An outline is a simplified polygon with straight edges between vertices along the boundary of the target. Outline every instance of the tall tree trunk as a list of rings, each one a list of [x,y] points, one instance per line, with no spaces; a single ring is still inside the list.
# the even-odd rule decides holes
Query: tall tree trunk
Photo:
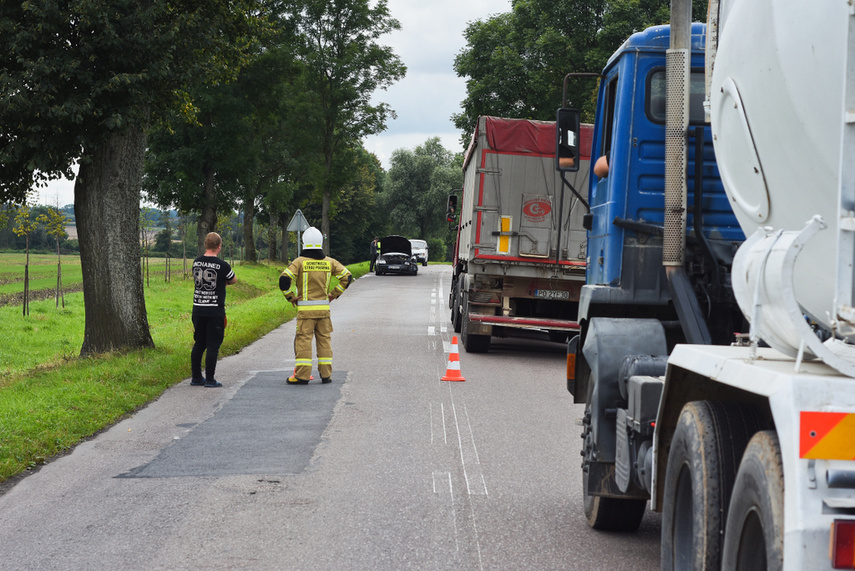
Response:
[[[329,243],[330,229],[329,213],[331,204],[332,188],[332,163],[334,148],[333,136],[334,130],[332,123],[328,122],[326,132],[327,132],[324,150],[325,160],[325,175],[323,183],[322,206],[322,223],[321,231],[324,238],[323,243],[323,250],[327,257],[330,253]]]
[[[323,250],[326,255],[329,255],[330,251],[329,245],[330,227],[329,214],[332,190],[327,186],[331,183],[327,182],[324,190],[322,202],[322,227],[321,231],[324,237],[323,244]]]
[[[206,165],[204,168],[204,183],[202,207],[197,227],[197,255],[202,255],[206,250],[204,243],[205,237],[216,228],[217,220],[216,199],[214,175],[214,171],[212,167]]]
[[[83,282],[85,317],[84,337],[81,356],[116,350],[154,347],[147,319],[140,262],[139,231],[140,186],[147,135],[142,129],[133,129],[124,133],[112,135],[88,155],[88,161],[81,161],[74,189],[74,204],[78,231]]]
[[[243,229],[245,248],[245,261],[250,262],[257,262],[258,260],[254,237],[255,199],[248,196],[244,203],[244,212]]]
[[[23,312],[23,316],[29,316],[29,232],[26,235],[26,258],[24,274],[24,285],[23,304],[22,308]]]
[[[288,222],[287,217],[281,217],[280,222],[282,237],[280,253],[280,260],[287,264],[290,263],[289,252],[289,233],[287,229]]]
[[[61,259],[61,253],[59,237],[56,238],[57,254],[58,257],[57,270],[56,303],[56,307],[59,308],[61,299],[62,303],[62,307],[65,308],[64,298],[64,294],[62,291]]]
[[[269,261],[274,261],[277,259],[278,249],[279,216],[279,213],[275,211],[271,211],[270,216],[270,221],[268,229],[268,241],[269,245],[268,252],[268,257]]]
[[[182,214],[181,220],[182,228],[182,247],[183,255],[182,253],[183,260],[182,275],[182,279],[186,279],[188,274],[187,269],[187,222]]]

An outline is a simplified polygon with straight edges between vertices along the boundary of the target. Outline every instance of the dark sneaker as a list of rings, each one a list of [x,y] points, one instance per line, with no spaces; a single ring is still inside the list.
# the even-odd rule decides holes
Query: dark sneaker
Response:
[[[297,377],[292,376],[287,379],[288,384],[297,385],[306,385],[310,382],[307,380],[303,380],[295,378]]]
[[[331,383],[331,378],[327,377],[328,378],[322,378],[322,383],[325,384]]]
[[[207,388],[212,388],[223,387],[222,383],[219,382],[215,380],[212,382],[206,382],[204,386]]]
[[[191,379],[190,385],[195,386],[203,386],[207,383],[205,378],[201,378],[197,379],[193,378],[195,379]]]

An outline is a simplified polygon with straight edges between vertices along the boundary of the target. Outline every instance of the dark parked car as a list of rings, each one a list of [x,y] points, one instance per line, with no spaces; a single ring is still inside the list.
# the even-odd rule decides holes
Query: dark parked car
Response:
[[[375,271],[376,275],[381,275],[391,273],[408,274],[417,275],[418,267],[417,262],[412,252],[411,244],[409,240],[401,236],[392,235],[385,237],[380,240],[380,254],[375,265]]]

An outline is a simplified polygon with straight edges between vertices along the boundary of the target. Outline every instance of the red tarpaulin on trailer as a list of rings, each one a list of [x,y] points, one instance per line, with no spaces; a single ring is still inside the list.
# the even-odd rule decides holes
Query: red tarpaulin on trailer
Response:
[[[556,142],[555,122],[539,121],[490,117],[485,117],[485,136],[490,149],[497,152],[508,153],[533,154],[550,157],[554,157]],[[593,130],[593,126],[588,124],[581,124],[580,149],[581,160],[590,160]],[[466,154],[466,163],[476,144],[478,135],[477,128]]]

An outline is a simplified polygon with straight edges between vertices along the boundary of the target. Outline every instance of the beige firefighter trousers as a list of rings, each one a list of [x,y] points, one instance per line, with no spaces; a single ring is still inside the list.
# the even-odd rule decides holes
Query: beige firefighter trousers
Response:
[[[297,330],[294,342],[295,356],[295,377],[299,380],[309,380],[312,372],[312,340],[314,336],[318,360],[318,371],[322,379],[330,378],[332,371],[332,356],[331,335],[333,328],[330,317],[314,318],[297,317]]]

